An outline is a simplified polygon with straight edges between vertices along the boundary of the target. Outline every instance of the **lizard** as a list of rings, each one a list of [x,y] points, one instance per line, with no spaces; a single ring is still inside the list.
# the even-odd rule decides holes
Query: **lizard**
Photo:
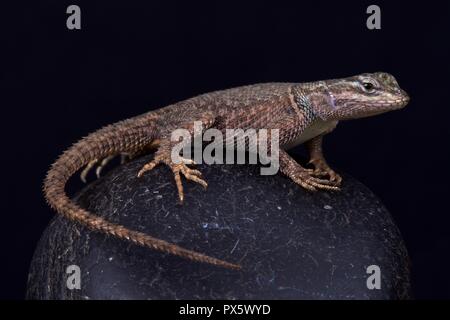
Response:
[[[189,159],[175,164],[171,159],[171,151],[174,142],[170,139],[172,130],[183,128],[194,136],[193,121],[200,121],[205,129],[214,128],[223,131],[227,129],[279,129],[279,167],[281,172],[295,183],[310,191],[322,190],[338,191],[343,179],[327,164],[322,149],[322,138],[334,129],[339,121],[367,117],[403,108],[409,101],[409,95],[400,88],[395,78],[390,74],[382,72],[362,74],[345,78],[303,83],[265,83],[244,86],[202,94],[104,127],[88,135],[67,149],[53,164],[46,175],[43,186],[44,195],[50,206],[60,214],[90,229],[129,241],[135,244],[172,254],[192,260],[230,269],[241,269],[242,265],[229,262],[196,252],[108,221],[84,209],[71,200],[65,192],[65,186],[71,176],[83,168],[81,175],[84,180],[88,171],[97,164],[101,167],[114,156],[124,154],[133,156],[151,148],[156,149],[153,160],[145,164],[137,174],[137,178],[160,164],[168,166],[173,173],[180,203],[185,199],[181,177],[199,184],[206,188],[207,184],[200,171],[194,168],[195,163]],[[300,165],[285,150],[304,143],[309,151],[311,168]]]

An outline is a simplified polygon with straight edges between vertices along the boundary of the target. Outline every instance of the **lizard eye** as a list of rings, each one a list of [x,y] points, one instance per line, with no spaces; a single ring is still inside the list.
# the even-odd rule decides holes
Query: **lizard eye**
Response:
[[[367,81],[363,81],[362,83],[362,87],[363,87],[365,91],[371,93],[375,91],[375,85],[371,82]]]
[[[365,89],[370,91],[371,90],[374,88],[373,84],[368,82],[364,82],[366,83],[363,83],[363,85]]]

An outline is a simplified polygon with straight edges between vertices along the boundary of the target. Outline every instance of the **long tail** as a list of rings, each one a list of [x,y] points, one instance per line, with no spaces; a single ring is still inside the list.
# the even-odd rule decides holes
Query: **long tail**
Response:
[[[130,241],[136,244],[196,261],[233,269],[240,269],[240,266],[192,251],[153,237],[141,232],[130,230],[123,226],[109,222],[101,217],[92,214],[71,201],[65,192],[65,186],[70,177],[80,169],[91,161],[122,152],[136,151],[147,145],[155,138],[156,130],[154,119],[141,116],[110,125],[91,134],[79,141],[61,155],[49,170],[45,179],[43,188],[46,199],[50,206],[60,214],[95,231],[99,231],[112,236]]]

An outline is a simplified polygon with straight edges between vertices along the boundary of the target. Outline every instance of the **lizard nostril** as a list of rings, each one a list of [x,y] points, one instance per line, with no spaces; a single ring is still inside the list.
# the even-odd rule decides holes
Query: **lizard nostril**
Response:
[[[405,91],[401,89],[400,88],[398,92],[400,95],[400,99],[405,105],[409,102],[410,98],[406,91]]]
[[[405,92],[403,90],[403,95],[402,99],[403,99],[405,103],[408,103],[410,99],[409,95]]]

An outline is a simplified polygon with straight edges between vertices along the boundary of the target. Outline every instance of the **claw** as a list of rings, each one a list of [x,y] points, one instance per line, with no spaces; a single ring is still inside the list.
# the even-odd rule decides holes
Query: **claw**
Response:
[[[99,178],[100,178],[101,172],[104,167],[115,157],[115,155],[111,155],[103,159],[99,166],[96,169],[96,177]]]
[[[340,190],[340,188],[335,186],[332,186],[324,184],[317,183],[313,181],[309,180],[307,180],[308,183],[319,189],[329,190],[336,191]]]
[[[85,184],[87,180],[86,181],[87,176],[93,167],[98,164],[99,165],[98,166],[95,171],[97,179],[98,178],[100,178],[101,173],[104,168],[116,155],[110,155],[102,159],[95,159],[89,162],[83,170],[80,175],[80,178]],[[130,156],[127,154],[121,154],[121,164],[123,164],[123,159]],[[100,164],[97,163],[101,160]]]
[[[89,172],[95,165],[98,161],[98,159],[97,159],[90,161],[83,170],[80,175],[80,178],[83,183],[86,183],[86,178]]]
[[[309,180],[316,183],[325,185],[329,185],[333,183],[329,180],[316,178],[316,177],[312,175],[307,179]]]
[[[150,171],[160,162],[158,161],[154,160],[144,165],[138,173],[137,176],[140,177],[145,173],[145,172]]]
[[[335,171],[331,169],[325,161],[320,159],[310,159],[309,163],[314,165],[314,169],[307,169],[309,170],[313,170],[311,174],[311,176],[316,177],[324,177],[328,176],[330,178],[326,179],[320,179],[323,184],[331,185],[335,187],[339,186],[342,182],[342,178]],[[338,188],[334,188],[332,189],[328,189],[331,190],[341,190]],[[327,189],[329,188],[324,188]]]
[[[320,179],[311,174],[311,169],[299,170],[292,180],[304,188],[310,191],[324,190],[335,191],[341,190],[336,186],[333,182],[327,179]]]
[[[187,180],[193,181],[201,185],[206,189],[208,185],[206,181],[201,178],[202,173],[198,170],[189,168],[187,165],[189,164],[193,165],[197,164],[193,160],[189,159],[181,158],[181,163],[176,164],[171,161],[161,156],[157,157],[148,163],[144,165],[138,173],[137,176],[140,177],[146,172],[151,170],[159,164],[163,163],[169,166],[173,173],[177,189],[180,202],[182,204],[184,200],[184,192],[180,172],[184,175]]]
[[[201,173],[199,170],[190,169],[185,167],[184,166],[181,170],[186,179],[196,182],[203,186],[206,189],[208,185],[206,181],[201,178],[200,179]]]
[[[308,190],[314,192],[318,190],[313,186],[306,182],[308,181],[305,180],[300,178],[296,178],[295,180],[294,178],[294,182],[298,184],[304,188]]]
[[[178,171],[176,171],[175,173],[174,171],[174,176],[177,188],[179,199],[181,204],[183,203],[184,199],[184,195],[183,186],[181,181],[181,177]]]
[[[186,164],[187,165],[197,165],[197,164],[193,159],[185,158],[181,158],[182,163]]]

